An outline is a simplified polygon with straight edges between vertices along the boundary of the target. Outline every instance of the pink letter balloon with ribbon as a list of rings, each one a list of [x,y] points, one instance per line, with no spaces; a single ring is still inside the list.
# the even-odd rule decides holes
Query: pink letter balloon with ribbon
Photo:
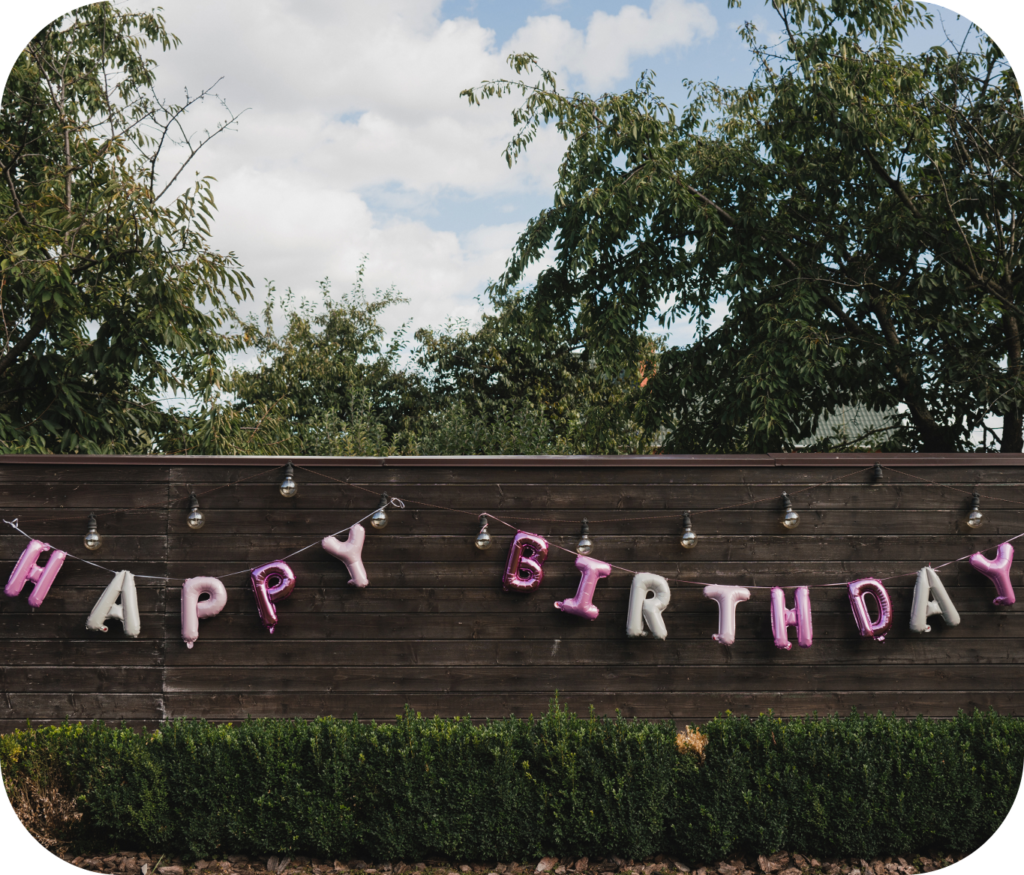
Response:
[[[22,553],[11,574],[4,591],[7,596],[18,597],[27,581],[33,583],[33,589],[27,600],[31,607],[36,608],[40,606],[48,593],[67,555],[65,551],[53,550],[45,566],[38,565],[37,560],[42,553],[51,549],[51,545],[32,539]]]
[[[775,646],[788,651],[792,646],[788,639],[788,627],[796,625],[798,644],[802,647],[811,647],[813,639],[809,586],[800,586],[795,591],[795,609],[786,608],[784,589],[774,586],[771,591],[771,623]]]
[[[959,615],[936,572],[930,567],[926,566],[919,571],[916,580],[911,611],[910,629],[918,633],[931,631],[931,626],[926,622],[929,616],[940,614],[949,626],[957,626],[960,622]]]
[[[874,638],[878,643],[883,641],[892,624],[892,612],[891,601],[886,589],[878,579],[862,579],[848,584],[848,594],[855,620],[861,636]],[[868,594],[872,595],[878,605],[878,620],[872,620],[865,599]]]
[[[738,603],[750,600],[750,591],[744,587],[719,585],[709,585],[704,588],[703,592],[705,596],[716,601],[719,607],[719,633],[711,635],[713,640],[724,645],[729,646],[734,643],[736,630],[735,620]]]
[[[543,577],[543,564],[547,556],[549,547],[548,542],[539,535],[518,531],[514,537],[511,545],[506,568],[503,577],[503,587],[505,591],[528,592],[538,588]]]
[[[112,618],[120,620],[124,633],[130,637],[136,637],[140,634],[141,626],[136,587],[133,574],[128,571],[120,571],[115,576],[95,604],[86,621],[86,628],[91,631],[107,632],[106,620]]]
[[[670,588],[665,578],[651,573],[639,573],[634,576],[631,586],[627,617],[627,637],[645,637],[647,633],[643,627],[645,622],[652,636],[661,641],[667,637],[667,629],[662,615],[670,600]]]
[[[592,602],[597,583],[601,579],[610,575],[612,569],[608,564],[585,555],[577,555],[575,563],[577,568],[581,571],[581,579],[575,596],[566,600],[554,602],[554,606],[561,611],[588,619],[593,620],[599,616],[599,610]]]
[[[288,598],[294,589],[296,581],[294,572],[283,560],[264,565],[252,571],[250,581],[261,620],[266,629],[273,635],[278,619],[277,612],[274,603]]]
[[[369,581],[361,557],[361,552],[365,539],[365,529],[357,522],[349,530],[346,541],[339,541],[335,536],[328,536],[322,540],[322,547],[344,563],[350,575],[349,584],[361,588],[366,587]]]
[[[181,621],[182,637],[188,648],[192,649],[195,642],[198,638],[198,620],[212,618],[220,613],[227,602],[227,593],[222,581],[212,577],[197,577],[186,580],[183,585],[181,595]],[[208,599],[200,601],[200,595],[208,594]]]
[[[981,552],[973,554],[970,558],[970,564],[992,581],[996,588],[998,595],[993,601],[994,606],[1007,606],[1015,603],[1015,595],[1011,584],[1009,575],[1014,553],[1012,545],[1005,543],[998,546],[995,560],[988,560]]]

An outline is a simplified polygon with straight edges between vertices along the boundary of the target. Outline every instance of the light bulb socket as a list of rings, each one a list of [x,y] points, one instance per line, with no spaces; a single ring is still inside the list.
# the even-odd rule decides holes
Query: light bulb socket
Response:
[[[384,529],[387,525],[388,521],[386,509],[390,501],[386,493],[381,496],[380,504],[377,509],[371,516],[371,525],[377,529]]]
[[[880,463],[875,463],[873,468],[872,479],[872,485],[880,485],[883,481],[883,472]]]
[[[983,515],[980,510],[980,496],[976,491],[972,496],[972,503],[966,521],[968,526],[972,528],[976,528],[980,526],[983,519]]]
[[[480,515],[480,523],[481,527],[475,541],[476,548],[480,550],[485,550],[489,548],[491,544],[491,537],[488,530],[488,521],[486,515]]]
[[[800,519],[799,515],[793,508],[791,500],[786,492],[782,492],[782,497],[784,512],[782,520],[782,524],[785,528],[790,529],[796,528],[799,524]]]
[[[101,547],[102,540],[98,530],[96,518],[94,513],[90,513],[88,520],[87,531],[83,538],[84,546],[91,551],[96,551]]]
[[[593,543],[589,536],[589,527],[587,519],[582,519],[580,538],[576,546],[576,552],[580,555],[589,555],[593,549]]]
[[[294,467],[290,460],[286,465],[285,476],[280,485],[279,490],[282,496],[289,498],[293,497],[297,494],[298,488],[297,484],[294,478]]]
[[[685,549],[691,549],[696,546],[697,541],[697,537],[692,528],[690,512],[683,513],[683,531],[680,540],[681,546]]]
[[[190,506],[186,521],[189,528],[193,530],[200,530],[205,524],[205,517],[199,506],[199,502],[196,495],[193,491],[190,495]]]

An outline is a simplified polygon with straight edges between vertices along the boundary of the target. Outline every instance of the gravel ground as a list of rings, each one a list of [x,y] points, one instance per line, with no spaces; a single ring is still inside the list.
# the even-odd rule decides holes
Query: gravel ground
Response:
[[[571,875],[576,872],[591,875],[687,875],[800,875],[907,875],[938,870],[962,858],[936,854],[866,860],[860,858],[820,860],[783,852],[767,857],[741,857],[703,867],[691,867],[680,861],[661,855],[649,861],[623,860],[615,857],[597,860],[544,858],[538,862],[483,865],[456,864],[434,859],[418,863],[373,864],[358,860],[327,861],[298,856],[260,858],[232,855],[220,860],[201,860],[186,865],[178,858],[156,857],[144,853],[123,852],[103,857],[63,856],[65,860],[88,871],[129,875],[333,875],[338,872],[353,875],[546,875]]]

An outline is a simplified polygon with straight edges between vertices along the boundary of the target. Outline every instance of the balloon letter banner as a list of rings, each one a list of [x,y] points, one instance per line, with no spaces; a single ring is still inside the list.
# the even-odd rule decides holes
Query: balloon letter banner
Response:
[[[667,581],[661,576],[649,573],[637,573],[632,582],[627,617],[627,637],[647,636],[642,626],[646,623],[651,635],[660,640],[667,638],[667,631],[662,615],[670,600],[670,590]],[[647,597],[649,593],[653,594],[652,598]]]
[[[910,625],[911,630],[919,633],[932,631],[927,622],[929,616],[940,614],[949,626],[957,626],[960,621],[959,615],[936,572],[930,567],[924,567],[918,572],[913,597]],[[934,600],[930,600],[931,594],[935,596]]]
[[[736,630],[735,623],[737,603],[749,600],[750,596],[750,591],[746,587],[715,585],[710,585],[705,587],[703,591],[705,596],[718,602],[719,610],[719,633],[711,635],[713,640],[727,646],[734,644]]]
[[[537,588],[541,583],[543,576],[543,564],[547,556],[549,546],[545,539],[537,535],[519,531],[514,537],[511,545],[506,569],[503,576],[503,587],[505,591],[529,592]]]
[[[7,596],[16,597],[20,594],[26,582],[32,582],[34,587],[27,601],[31,607],[36,608],[40,606],[48,593],[51,586],[67,555],[64,551],[54,550],[45,566],[38,566],[37,561],[41,553],[52,549],[51,546],[37,540],[31,540],[21,555],[9,579],[4,591]]]
[[[879,642],[883,641],[891,626],[892,620],[891,602],[887,591],[878,579],[862,579],[848,584],[848,593],[855,620],[861,636],[872,637]],[[867,594],[871,594],[877,602],[879,613],[878,621],[872,621],[865,599]]]
[[[276,609],[273,603],[288,598],[294,589],[296,581],[294,573],[285,562],[273,562],[255,569],[251,574],[250,582],[252,587],[261,621],[267,630],[273,635],[278,619]]]
[[[182,588],[181,599],[181,620],[182,636],[188,648],[191,649],[198,637],[198,620],[210,618],[220,613],[227,601],[227,593],[222,581],[211,577],[196,577],[185,581]],[[208,600],[199,601],[201,594],[208,594]]]
[[[141,627],[136,588],[133,574],[128,571],[120,571],[114,577],[96,603],[86,621],[86,628],[91,631],[108,632],[105,622],[109,617],[120,621],[126,635],[133,638],[139,635]],[[120,604],[116,603],[120,597]]]
[[[365,529],[357,522],[350,528],[346,541],[342,542],[333,536],[328,536],[322,540],[322,547],[344,563],[350,575],[349,584],[362,588],[367,586],[369,582],[361,558],[361,552],[365,537]]]
[[[784,589],[774,586],[771,591],[771,623],[775,646],[781,649],[790,650],[792,646],[788,639],[788,626],[797,626],[798,645],[809,648],[812,644],[812,624],[809,589],[806,585],[797,588],[795,595],[795,609],[786,609]]]
[[[596,586],[599,580],[610,575],[612,567],[608,564],[584,555],[577,555],[575,565],[582,573],[581,579],[575,597],[555,602],[554,606],[561,611],[588,619],[593,620],[599,616],[599,610],[592,602]]]
[[[997,597],[993,600],[993,604],[999,606],[1015,604],[1015,595],[1009,577],[1010,566],[1012,562],[1014,553],[1012,545],[1005,543],[999,546],[994,560],[989,560],[981,553],[975,553],[970,558],[970,564],[993,582],[998,593]]]

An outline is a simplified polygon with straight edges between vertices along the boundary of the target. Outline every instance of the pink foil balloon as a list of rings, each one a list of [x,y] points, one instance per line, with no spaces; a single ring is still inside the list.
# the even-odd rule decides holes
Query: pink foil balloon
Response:
[[[878,579],[862,579],[848,584],[848,593],[855,620],[861,636],[874,638],[878,643],[883,641],[892,624],[892,612],[891,601],[886,589]],[[876,599],[879,615],[877,620],[873,621],[866,604],[865,597],[869,593]]]
[[[366,587],[369,581],[361,557],[361,552],[365,539],[365,529],[357,522],[349,530],[346,541],[339,541],[335,536],[328,536],[322,540],[322,547],[344,563],[350,575],[349,584],[361,588]]]
[[[195,642],[198,638],[198,620],[217,616],[227,603],[227,593],[222,581],[212,577],[197,577],[186,580],[182,586],[181,599],[181,621],[182,637],[188,648],[192,649]],[[210,597],[203,601],[198,600],[204,593]]]
[[[45,566],[39,566],[36,562],[42,553],[51,549],[51,545],[32,539],[23,551],[12,572],[4,591],[7,596],[18,597],[27,581],[33,583],[33,589],[27,600],[31,607],[36,608],[40,606],[48,593],[67,555],[64,551],[54,549]]]
[[[995,586],[998,594],[992,604],[999,606],[1007,606],[1015,603],[1015,594],[1009,578],[1010,568],[1013,559],[1014,551],[1011,544],[1005,543],[998,546],[995,560],[989,560],[980,552],[972,555],[969,560],[971,565],[991,580]]]
[[[599,616],[599,610],[592,602],[597,583],[601,579],[611,574],[611,565],[584,555],[577,555],[575,563],[577,568],[581,571],[581,579],[575,596],[566,600],[554,602],[554,606],[561,611],[588,619],[593,620]]]
[[[750,591],[746,587],[715,585],[709,585],[704,588],[703,592],[705,596],[716,601],[719,607],[719,632],[711,636],[713,640],[724,645],[729,646],[734,643],[736,630],[735,621],[737,604],[750,599]]]
[[[506,568],[503,577],[503,587],[505,591],[528,592],[538,588],[543,577],[543,565],[548,553],[549,545],[545,539],[537,535],[520,531],[513,537]]]
[[[811,647],[813,639],[812,624],[809,589],[806,585],[796,588],[795,597],[795,609],[787,609],[784,590],[774,586],[771,591],[771,622],[775,646],[788,651],[792,646],[788,639],[788,628],[795,625],[797,629],[798,643],[801,647]]]
[[[261,620],[266,629],[273,635],[278,619],[277,612],[274,603],[288,598],[294,589],[296,580],[293,570],[282,560],[264,565],[252,571],[250,581]]]

